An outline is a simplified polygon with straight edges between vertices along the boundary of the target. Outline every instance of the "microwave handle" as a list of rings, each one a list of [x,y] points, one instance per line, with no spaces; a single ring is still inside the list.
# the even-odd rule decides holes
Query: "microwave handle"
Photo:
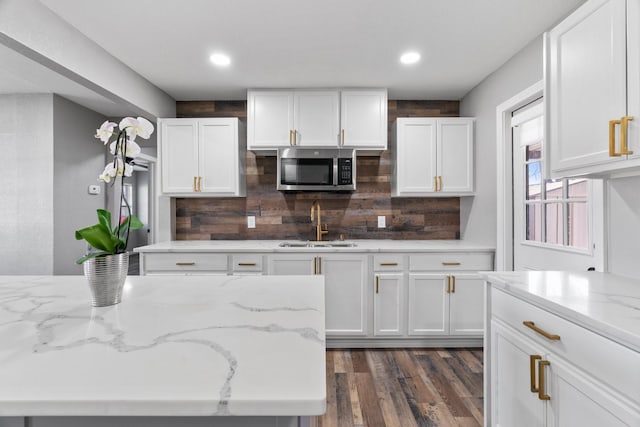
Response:
[[[334,157],[333,160],[333,179],[332,184],[333,186],[337,186],[338,184],[338,157]]]

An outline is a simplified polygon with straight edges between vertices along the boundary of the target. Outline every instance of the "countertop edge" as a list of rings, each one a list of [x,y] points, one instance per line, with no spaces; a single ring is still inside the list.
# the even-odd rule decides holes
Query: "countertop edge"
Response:
[[[524,300],[536,306],[552,313],[575,324],[635,351],[640,353],[640,337],[630,332],[595,318],[579,312],[556,302],[529,292],[511,284],[506,278],[501,277],[499,272],[479,272],[480,276],[486,281],[491,283],[507,293]]]

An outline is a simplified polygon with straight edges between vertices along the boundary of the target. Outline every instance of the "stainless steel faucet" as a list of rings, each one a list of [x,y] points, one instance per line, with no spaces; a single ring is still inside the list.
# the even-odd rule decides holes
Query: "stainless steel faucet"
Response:
[[[316,219],[316,241],[322,241],[322,235],[328,234],[328,225],[324,223],[324,229],[322,228],[321,217],[321,210],[319,201],[315,200],[311,207],[311,213],[310,217],[312,222]],[[313,217],[317,214],[317,219]]]

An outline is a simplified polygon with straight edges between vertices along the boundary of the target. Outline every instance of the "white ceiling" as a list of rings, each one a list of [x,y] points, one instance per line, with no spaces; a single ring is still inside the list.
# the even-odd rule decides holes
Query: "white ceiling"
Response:
[[[247,87],[388,87],[390,99],[459,99],[538,35],[552,26],[585,0],[227,0],[40,0],[49,8],[176,100],[245,99]],[[224,51],[232,57],[232,66],[217,70],[207,59],[213,51]],[[398,58],[408,48],[422,53],[422,61],[411,67],[400,66]]]

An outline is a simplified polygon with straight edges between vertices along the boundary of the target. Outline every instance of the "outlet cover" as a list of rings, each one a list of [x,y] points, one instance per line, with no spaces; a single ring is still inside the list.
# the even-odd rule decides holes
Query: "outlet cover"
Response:
[[[92,195],[96,195],[100,194],[100,191],[101,189],[99,185],[89,185],[88,188],[88,193]]]
[[[378,216],[378,228],[386,228],[386,217],[384,216]]]
[[[256,221],[255,216],[247,216],[247,227],[250,229],[256,228]]]

